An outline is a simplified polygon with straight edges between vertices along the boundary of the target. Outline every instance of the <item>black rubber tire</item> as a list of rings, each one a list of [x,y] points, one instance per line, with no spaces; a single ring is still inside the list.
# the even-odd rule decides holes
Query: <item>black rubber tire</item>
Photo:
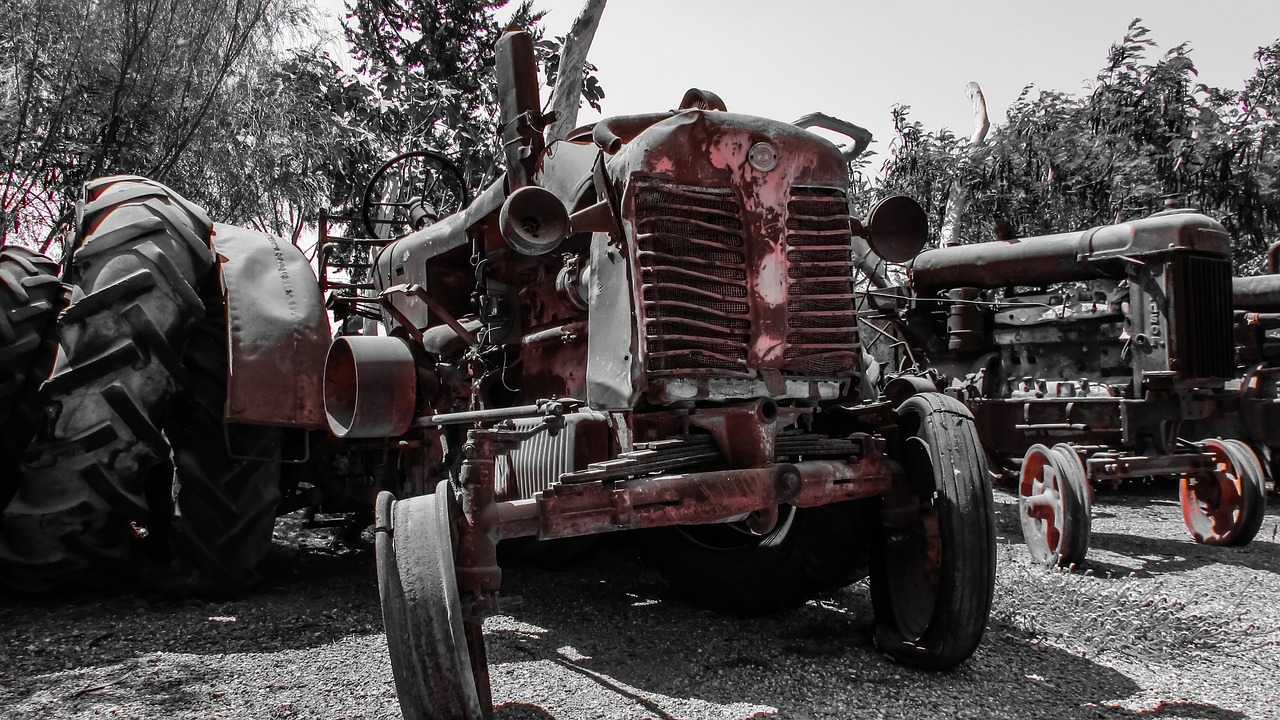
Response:
[[[26,593],[126,583],[149,517],[148,486],[169,461],[169,446],[160,430],[173,395],[185,379],[180,354],[191,329],[204,313],[196,288],[203,285],[214,262],[209,243],[211,223],[203,211],[162,185],[134,176],[117,176],[87,183],[83,213],[66,278],[84,293],[58,319],[57,336],[64,355],[52,378],[41,387],[39,400],[45,414],[22,462],[22,479],[16,495],[5,509],[0,534],[0,581]]]
[[[188,373],[187,384],[175,401],[164,429],[172,448],[174,471],[172,493],[173,513],[168,532],[170,563],[160,582],[167,593],[177,595],[227,596],[250,587],[260,579],[259,568],[270,552],[277,509],[281,500],[280,459],[284,436],[283,429],[264,426],[229,425],[224,421],[229,367],[226,310],[216,276],[204,294],[206,301],[205,320],[197,326],[187,344],[182,360]]]
[[[983,638],[994,591],[996,550],[992,491],[984,455],[970,411],[955,399],[938,393],[922,393],[909,398],[898,407],[901,457],[908,486],[924,512],[916,526],[880,534],[871,555],[871,591],[876,620],[875,642],[881,650],[904,665],[927,669],[947,669],[970,657]],[[937,567],[930,569],[922,559],[931,555],[922,551],[935,532],[939,547]],[[921,570],[923,577],[911,575],[914,568]],[[916,617],[902,617],[916,609]],[[912,559],[921,558],[919,569]]]
[[[53,367],[57,348],[55,333],[57,315],[64,308],[69,297],[69,288],[59,282],[59,265],[47,257],[21,246],[7,245],[0,248],[0,509],[5,506],[18,488],[18,458],[30,440],[39,412],[37,393],[40,384],[49,377]]]
[[[465,631],[453,557],[452,512],[448,482],[441,482],[435,493],[397,502],[385,491],[378,496],[375,509],[376,557],[380,596],[394,679],[403,715],[406,720],[482,720],[492,709],[482,707],[481,698],[488,696],[488,688],[478,688]]]
[[[747,616],[755,616],[797,607],[818,595],[850,584],[866,576],[866,542],[862,508],[855,502],[814,508],[781,508],[778,526],[764,535],[750,534],[737,523],[655,529],[646,534],[640,546],[646,559],[667,579],[675,591],[693,603],[715,611]]]

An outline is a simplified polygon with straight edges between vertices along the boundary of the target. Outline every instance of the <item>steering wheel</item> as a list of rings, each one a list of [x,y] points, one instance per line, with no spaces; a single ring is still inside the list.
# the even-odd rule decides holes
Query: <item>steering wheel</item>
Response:
[[[421,150],[403,153],[387,161],[373,175],[365,188],[359,216],[370,237],[381,238],[398,237],[430,224],[465,207],[472,200],[460,169],[445,155],[429,150]]]

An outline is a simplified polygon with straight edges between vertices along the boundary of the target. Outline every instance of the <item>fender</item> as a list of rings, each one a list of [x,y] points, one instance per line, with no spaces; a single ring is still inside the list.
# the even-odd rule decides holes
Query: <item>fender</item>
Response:
[[[323,405],[323,368],[330,341],[328,321],[318,283],[307,259],[297,247],[277,237],[246,228],[214,223],[211,243],[217,256],[227,317],[229,369],[225,414],[227,422],[317,429],[326,427]]]

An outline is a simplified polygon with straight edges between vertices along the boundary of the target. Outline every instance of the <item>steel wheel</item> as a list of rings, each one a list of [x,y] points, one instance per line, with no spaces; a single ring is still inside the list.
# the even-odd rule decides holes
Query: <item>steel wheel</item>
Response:
[[[947,669],[969,658],[983,637],[993,595],[995,572],[994,510],[989,475],[971,414],[960,402],[939,393],[921,393],[906,400],[898,409],[901,443],[900,459],[906,475],[898,489],[894,509],[919,508],[914,518],[886,515],[871,558],[871,592],[876,621],[875,643],[885,652],[902,664],[929,669]]]
[[[1059,443],[1051,449],[1037,443],[1029,448],[1023,459],[1019,485],[1019,513],[1025,541],[1034,561],[1042,565],[1067,567],[1082,561],[1087,553],[1090,537],[1091,500],[1086,471],[1079,457],[1069,445]]]
[[[1196,542],[1213,545],[1241,546],[1249,543],[1259,530],[1265,511],[1264,472],[1254,452],[1243,442],[1235,439],[1221,440],[1212,439],[1204,442],[1205,448],[1213,457],[1217,468],[1209,475],[1184,475],[1181,480],[1180,497],[1185,524]]]
[[[380,493],[376,506],[376,557],[382,610],[396,688],[405,720],[480,720],[488,714],[482,707],[464,627],[462,605],[457,587],[453,553],[451,491],[446,480],[439,485],[435,494],[395,502],[389,492]]]

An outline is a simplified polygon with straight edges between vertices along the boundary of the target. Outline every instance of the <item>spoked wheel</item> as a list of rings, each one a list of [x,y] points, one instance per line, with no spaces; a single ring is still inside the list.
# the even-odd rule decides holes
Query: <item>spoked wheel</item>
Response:
[[[434,222],[465,207],[471,200],[462,172],[451,160],[437,152],[423,150],[401,154],[388,161],[375,172],[365,189],[360,213],[363,224],[370,237],[395,238],[411,232],[426,223]]]
[[[478,687],[467,640],[478,643],[479,656],[483,658],[483,639],[478,627],[469,633],[464,629],[463,611],[455,576],[451,490],[444,480],[433,494],[396,502],[389,492],[380,493],[376,506],[376,559],[382,609],[394,677],[401,708],[406,720],[480,720],[491,715],[491,708],[482,706],[480,697],[489,697],[487,675],[484,689]]]
[[[754,616],[798,606],[818,594],[850,584],[865,576],[865,545],[857,505],[843,505],[800,509],[783,504],[773,527],[763,533],[752,530],[750,521],[664,528],[651,532],[644,546],[645,555],[674,588],[691,602],[715,611]]]
[[[1019,484],[1019,513],[1025,541],[1034,561],[1042,565],[1068,567],[1082,561],[1087,553],[1090,539],[1091,511],[1090,489],[1085,468],[1078,455],[1068,444],[1057,444],[1052,449],[1038,443],[1029,448],[1023,460]]]
[[[921,393],[908,399],[898,408],[904,478],[882,517],[883,528],[874,546],[871,558],[871,592],[876,621],[876,643],[881,649],[902,664],[929,669],[945,669],[964,661],[975,651],[983,635],[992,600],[995,574],[995,540],[992,492],[985,460],[971,413],[960,402],[939,393]]]
[[[1209,475],[1184,475],[1181,480],[1180,497],[1185,524],[1196,542],[1210,545],[1241,546],[1248,544],[1258,532],[1265,512],[1264,472],[1255,454],[1244,442],[1234,439],[1220,440],[1212,439],[1204,442],[1205,450],[1213,456],[1216,467]]]

